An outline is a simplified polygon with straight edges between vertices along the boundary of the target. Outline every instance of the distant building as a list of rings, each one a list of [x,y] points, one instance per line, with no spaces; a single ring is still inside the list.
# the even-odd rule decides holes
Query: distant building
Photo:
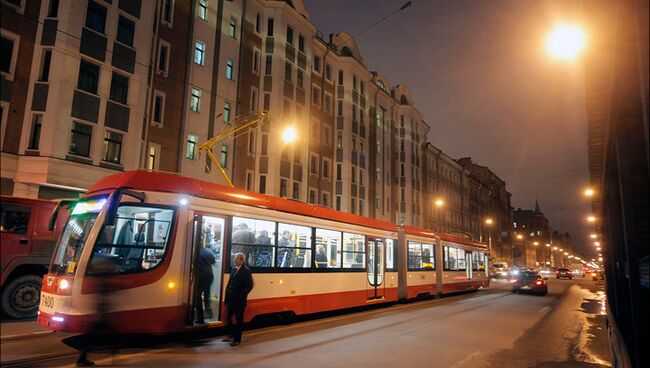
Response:
[[[523,250],[520,256],[525,258],[521,262],[529,267],[537,267],[550,266],[551,262],[551,236],[549,222],[541,210],[538,202],[536,200],[534,210],[529,210],[517,209],[513,211],[513,229],[516,235],[521,235],[524,239],[518,239],[518,247]],[[549,244],[548,248],[545,244]]]
[[[491,257],[496,260],[512,260],[512,219],[511,194],[507,191],[505,181],[499,177],[487,167],[476,164],[469,156],[456,161],[469,172],[470,178],[474,180],[476,184],[469,183],[470,190],[469,207],[472,212],[470,218],[478,219],[477,223],[479,228],[480,241],[486,244],[491,236],[492,239]],[[485,220],[490,217],[493,221],[493,225],[486,225]]]

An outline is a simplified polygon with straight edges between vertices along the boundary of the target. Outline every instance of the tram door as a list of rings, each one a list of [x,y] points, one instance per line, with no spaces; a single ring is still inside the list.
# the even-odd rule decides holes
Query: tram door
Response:
[[[472,266],[473,268],[472,259],[472,253],[470,252],[465,251],[465,256],[466,272],[468,280],[471,280],[472,278]]]
[[[191,295],[192,315],[192,324],[202,324],[220,321],[221,294],[223,257],[223,241],[225,234],[225,218],[218,216],[203,214],[195,215],[194,230],[193,277]]]
[[[368,280],[367,295],[368,299],[384,298],[384,271],[385,267],[384,254],[384,239],[368,239],[367,241],[367,276]]]

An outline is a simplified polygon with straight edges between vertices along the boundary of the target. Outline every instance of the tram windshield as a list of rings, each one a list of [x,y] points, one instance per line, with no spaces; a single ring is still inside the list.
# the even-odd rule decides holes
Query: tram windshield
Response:
[[[130,273],[146,271],[155,267],[161,263],[167,251],[174,213],[174,209],[169,207],[147,204],[122,203],[118,208],[115,225],[104,225],[92,253],[89,266],[88,273],[102,274],[109,273]]]
[[[74,275],[88,236],[100,212],[106,203],[107,199],[103,197],[80,201],[76,203],[67,222],[64,230],[59,240],[50,268],[50,272],[59,275],[65,274]]]

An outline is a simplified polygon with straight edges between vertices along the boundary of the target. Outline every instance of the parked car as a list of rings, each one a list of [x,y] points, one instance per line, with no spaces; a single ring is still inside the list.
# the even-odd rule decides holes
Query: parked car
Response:
[[[13,318],[24,318],[35,317],[39,306],[42,277],[47,272],[56,239],[55,224],[62,225],[68,216],[61,216],[53,217],[53,211],[57,206],[57,202],[45,200],[2,196],[0,200],[0,238],[2,245],[0,255],[0,304],[3,315]],[[59,225],[56,229],[62,229]]]
[[[544,278],[538,273],[534,271],[520,271],[519,274],[511,279],[512,289],[512,293],[532,293],[540,295],[546,295],[548,292],[548,287],[547,282],[548,278]]]
[[[556,278],[558,279],[563,278],[567,278],[571,280],[573,277],[572,271],[566,268],[560,268],[556,270]]]

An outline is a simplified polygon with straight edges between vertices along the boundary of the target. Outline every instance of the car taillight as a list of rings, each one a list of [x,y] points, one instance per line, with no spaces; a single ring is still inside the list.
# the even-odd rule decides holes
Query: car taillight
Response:
[[[539,280],[537,280],[536,283],[538,285],[542,285],[543,283],[543,281]]]
[[[517,280],[515,279],[511,279],[510,282],[513,283],[513,284],[517,282]]]

